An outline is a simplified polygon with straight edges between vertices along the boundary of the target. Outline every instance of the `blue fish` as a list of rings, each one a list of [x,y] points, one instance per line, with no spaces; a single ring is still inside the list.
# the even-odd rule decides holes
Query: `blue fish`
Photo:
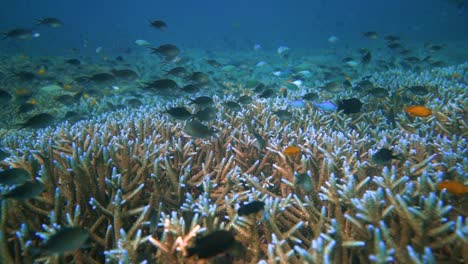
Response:
[[[305,108],[307,106],[304,100],[300,99],[295,100],[291,101],[287,104],[289,104],[289,106],[297,108]]]
[[[323,111],[328,111],[330,112],[335,111],[337,110],[337,106],[333,103],[329,101],[324,101],[326,102],[314,103],[313,104],[313,105]]]

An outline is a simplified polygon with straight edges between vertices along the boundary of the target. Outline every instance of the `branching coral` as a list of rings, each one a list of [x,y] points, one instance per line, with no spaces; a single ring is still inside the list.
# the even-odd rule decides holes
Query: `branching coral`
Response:
[[[160,107],[143,107],[136,111],[123,110],[72,125],[64,124],[36,132],[18,132],[2,139],[2,143],[11,155],[3,162],[9,166],[25,169],[46,187],[40,196],[27,201],[3,200],[1,208],[0,252],[3,263],[33,263],[35,257],[28,253],[30,247],[37,246],[61,226],[82,226],[89,230],[93,247],[70,252],[58,257],[42,256],[36,260],[53,263],[101,263],[105,261],[124,263],[196,263],[196,257],[187,258],[186,249],[194,244],[196,235],[221,229],[231,231],[246,250],[242,259],[248,263],[368,263],[408,262],[421,263],[447,260],[464,261],[468,259],[468,225],[465,199],[437,189],[437,183],[446,178],[466,184],[468,171],[466,122],[455,117],[467,110],[460,106],[464,99],[451,95],[454,89],[467,95],[463,87],[449,88],[447,84],[435,78],[441,100],[434,117],[423,120],[398,113],[395,118],[396,127],[391,127],[382,112],[365,113],[348,116],[340,112],[331,114],[319,112],[312,108],[292,109],[292,121],[282,121],[272,112],[288,104],[284,99],[260,99],[238,112],[227,110],[215,97],[222,118],[211,122],[218,130],[217,136],[205,139],[192,139],[183,132],[185,125],[159,116]],[[372,163],[371,156],[380,147],[390,147],[403,158],[393,160],[386,167]],[[242,202],[264,201],[264,212],[240,217],[237,211]],[[374,75],[376,83],[397,89],[401,84],[385,75],[398,75],[399,71]],[[283,154],[283,149],[292,144],[300,148],[301,153],[294,157]],[[298,177],[306,177],[308,186],[301,186]],[[386,102],[382,108],[395,107]]]

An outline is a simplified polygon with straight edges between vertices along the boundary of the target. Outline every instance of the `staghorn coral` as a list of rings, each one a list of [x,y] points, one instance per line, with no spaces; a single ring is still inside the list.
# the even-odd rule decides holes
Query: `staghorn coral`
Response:
[[[184,257],[186,248],[193,245],[196,234],[221,229],[232,230],[245,249],[244,260],[248,263],[369,263],[422,263],[447,260],[464,261],[468,259],[468,224],[465,198],[438,191],[434,185],[443,179],[453,179],[467,183],[468,163],[465,152],[468,148],[466,120],[458,117],[466,115],[466,87],[444,79],[444,70],[404,78],[398,70],[374,75],[375,82],[399,92],[398,87],[419,81],[430,81],[438,87],[439,101],[431,100],[429,106],[434,107],[436,114],[428,119],[413,119],[398,111],[395,120],[397,126],[392,129],[383,112],[369,112],[348,116],[338,113],[328,114],[309,109],[293,110],[293,121],[281,121],[271,112],[288,104],[285,99],[258,100],[238,113],[224,108],[216,98],[221,117],[213,122],[219,131],[218,136],[208,139],[192,139],[183,133],[183,123],[177,123],[158,115],[163,106],[118,111],[72,125],[67,123],[35,132],[17,132],[2,139],[2,144],[12,155],[3,162],[7,165],[26,169],[47,187],[41,196],[24,202],[9,200],[2,201],[0,240],[1,261],[5,263],[33,263],[33,258],[28,252],[61,226],[78,225],[89,229],[93,246],[57,257],[41,257],[36,261],[51,263],[101,263],[105,261],[112,263],[195,263],[196,259]],[[383,146],[390,146],[405,159],[393,161],[389,168],[372,164],[369,159],[374,150]],[[236,213],[239,201],[261,200],[265,202],[265,214],[239,217]],[[312,179],[312,188],[308,191],[294,184],[294,173],[307,173]],[[291,144],[299,146],[303,152],[297,158],[284,157],[282,150]],[[266,148],[257,148],[251,127],[268,141]],[[400,106],[385,101],[368,101],[369,105],[382,103],[383,107],[395,109]]]

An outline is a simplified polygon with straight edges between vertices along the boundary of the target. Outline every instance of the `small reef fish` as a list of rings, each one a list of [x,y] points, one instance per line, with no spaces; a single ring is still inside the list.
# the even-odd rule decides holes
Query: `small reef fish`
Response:
[[[257,44],[254,45],[253,49],[256,51],[258,51],[262,49],[261,45],[257,43]]]
[[[429,109],[423,106],[417,105],[412,105],[414,106],[409,106],[405,108],[405,111],[409,116],[414,117],[427,117],[431,115],[432,113],[433,112]]]
[[[189,119],[194,115],[184,107],[172,107],[174,108],[170,108],[163,112],[168,114],[173,118],[179,120],[185,120]]]
[[[456,181],[450,180],[444,180],[436,185],[437,189],[440,191],[442,191],[444,189],[448,190],[446,191],[452,194],[459,195],[468,194],[468,186],[463,185],[463,184]]]
[[[288,104],[289,106],[297,108],[303,108],[307,107],[307,105],[305,101],[301,99],[297,99],[297,100],[290,101]]]
[[[186,124],[184,131],[185,133],[194,138],[207,138],[215,134],[216,130],[205,125],[198,121],[194,120],[192,120]]]
[[[290,48],[285,46],[281,46],[277,49],[277,53],[280,55],[282,55],[286,53],[290,50]]]
[[[355,98],[351,98],[349,99],[344,99],[338,102],[337,110],[344,110],[342,111],[346,114],[358,113],[360,112],[363,105],[361,101],[359,99]]]
[[[301,153],[301,149],[299,147],[295,146],[288,146],[288,147],[284,149],[283,154],[290,157],[296,156]]]
[[[268,64],[264,61],[259,61],[256,65],[256,67],[262,67]]]
[[[378,39],[378,33],[375,31],[366,31],[368,32],[364,32],[363,35],[365,37],[371,39]]]
[[[18,125],[22,127],[23,128],[44,128],[50,125],[55,121],[55,117],[47,113],[41,113],[31,117],[25,122],[21,124]]]
[[[384,165],[390,163],[391,160],[394,159],[399,159],[401,155],[393,155],[392,151],[387,148],[382,148],[372,155],[371,160],[374,163],[380,165]]]
[[[295,186],[302,188],[304,191],[308,192],[312,191],[312,180],[310,175],[306,173],[295,173],[294,176],[294,182]]]
[[[190,257],[196,255],[201,259],[206,259],[228,251],[232,248],[238,243],[231,232],[223,230],[219,230],[211,233],[200,238],[196,238],[195,246],[187,249],[187,257]]]
[[[30,179],[30,174],[26,170],[19,168],[11,168],[13,169],[8,169],[0,172],[0,184],[3,185],[11,186],[16,185],[20,185],[24,183]]]
[[[151,45],[151,43],[145,40],[141,39],[138,39],[134,41],[134,44],[138,46],[147,46]]]
[[[44,190],[45,188],[43,184],[39,182],[28,181],[20,185],[17,186],[0,196],[0,200],[8,199],[21,200],[25,200],[33,198],[40,195]]]
[[[264,150],[267,145],[267,141],[259,134],[255,132],[253,134],[256,140],[254,144],[255,147],[260,151]]]
[[[46,74],[46,70],[44,68],[40,68],[42,69],[39,69],[37,73],[40,75],[45,75]]]
[[[249,203],[241,205],[237,211],[238,215],[241,216],[255,214],[263,210],[265,205],[265,203],[261,201],[254,201]]]
[[[38,254],[42,253],[46,255],[61,254],[65,252],[72,251],[84,247],[89,237],[89,233],[86,229],[79,227],[65,227],[58,231],[47,239],[43,244],[36,248],[32,247],[32,252]]]
[[[327,39],[329,43],[336,43],[339,39],[339,38],[333,35],[331,36]]]
[[[57,18],[49,17],[47,18],[45,18],[37,20],[38,24],[40,25],[47,26],[53,28],[59,28],[63,26],[63,22]]]
[[[332,112],[337,110],[337,107],[333,102],[327,101],[323,102],[319,102],[319,103],[314,102],[313,105],[314,106],[323,111],[325,111]]]
[[[150,21],[150,26],[156,28],[160,30],[163,30],[168,27],[167,26],[166,22],[165,22],[161,20],[153,20],[155,21]]]

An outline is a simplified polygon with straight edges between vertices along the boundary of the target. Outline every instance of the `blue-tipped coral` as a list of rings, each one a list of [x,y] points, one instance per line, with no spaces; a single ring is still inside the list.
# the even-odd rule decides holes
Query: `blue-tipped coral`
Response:
[[[393,70],[372,74],[371,81],[398,96],[404,94],[400,87],[424,84],[438,87],[438,97],[425,95],[433,114],[426,118],[412,117],[397,109],[401,106],[396,98],[373,99],[363,96],[364,109],[379,106],[381,111],[354,113],[322,112],[310,107],[288,109],[291,115],[288,121],[272,113],[289,106],[289,98],[258,98],[238,109],[231,109],[222,102],[233,100],[233,95],[213,98],[218,113],[209,125],[217,131],[202,137],[186,132],[186,121],[178,121],[161,114],[167,106],[160,104],[102,114],[75,124],[65,123],[38,131],[10,131],[0,142],[8,156],[1,161],[2,169],[18,168],[28,172],[15,181],[5,178],[0,189],[3,196],[25,180],[42,184],[44,190],[26,199],[1,199],[0,259],[4,263],[32,263],[36,260],[93,263],[193,263],[209,255],[208,262],[226,260],[250,263],[367,263],[410,262],[421,263],[451,260],[462,262],[468,260],[468,222],[466,218],[466,198],[437,187],[443,180],[453,180],[467,186],[468,162],[466,156],[468,127],[465,120],[459,116],[466,114],[466,85],[445,77],[453,71],[461,72],[467,65],[459,65],[457,69],[441,68],[419,74]],[[30,249],[40,246],[62,228],[78,226],[88,231],[91,245],[50,257],[42,250],[37,257]],[[215,250],[216,254],[193,253],[193,249],[200,250],[202,238],[213,234],[232,234],[232,239],[242,244],[243,254],[236,254],[229,250]],[[372,155],[384,147],[397,156],[382,163],[372,161]],[[251,213],[244,213],[242,206],[256,201],[262,203]],[[295,145],[300,151],[293,155],[285,154],[283,149]],[[300,90],[292,91],[289,96],[300,96]],[[340,99],[330,93],[326,100]],[[177,103],[188,105],[188,100],[180,99]]]

